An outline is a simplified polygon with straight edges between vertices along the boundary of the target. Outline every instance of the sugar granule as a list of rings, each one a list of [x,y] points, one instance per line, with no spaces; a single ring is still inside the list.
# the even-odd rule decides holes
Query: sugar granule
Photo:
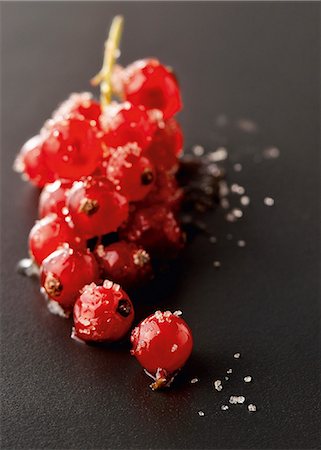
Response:
[[[235,359],[239,359],[241,355],[238,351],[237,353],[236,353],[233,355]]]
[[[243,240],[238,240],[237,243],[238,247],[245,247],[246,246],[246,242]]]
[[[197,383],[198,381],[199,383],[199,379],[195,377],[196,378],[191,379],[190,383],[193,384]]]
[[[193,145],[192,151],[194,154],[194,155],[198,156],[202,156],[204,153],[204,148],[200,145],[195,145],[194,147]]]
[[[240,199],[240,202],[242,206],[248,206],[250,203],[250,199],[249,197],[244,195],[244,197],[243,195]]]
[[[234,167],[234,171],[238,172],[242,171],[242,164],[238,163],[236,163],[235,165],[234,163],[233,169]]]
[[[252,381],[252,377],[250,376],[245,376],[244,379],[245,382],[248,383]]]
[[[275,203],[273,198],[269,197],[265,197],[264,200],[264,204],[267,206],[273,206],[274,204]]]
[[[230,396],[229,403],[234,404],[243,404],[245,401],[245,397],[243,396]]]
[[[232,373],[232,368],[231,368],[227,370],[227,373],[230,374]]]
[[[221,407],[221,411],[222,409],[224,411],[229,409],[228,405],[222,405]]]
[[[255,412],[257,409],[256,405],[252,404],[249,404],[248,407],[248,411],[251,412]]]
[[[223,388],[222,383],[221,385],[221,380],[217,379],[219,380],[215,380],[214,382],[214,386],[217,391],[221,391]]]
[[[199,412],[198,410],[198,415],[202,417],[206,415],[205,414],[201,409]]]
[[[214,260],[213,265],[215,268],[220,268],[221,266],[221,262],[219,261],[215,261]]]

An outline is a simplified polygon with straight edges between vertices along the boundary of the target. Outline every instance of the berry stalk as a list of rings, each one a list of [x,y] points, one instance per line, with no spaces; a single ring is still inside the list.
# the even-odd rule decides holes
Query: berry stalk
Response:
[[[92,78],[91,83],[92,85],[96,86],[100,84],[100,99],[102,108],[106,106],[111,103],[112,93],[111,78],[112,72],[115,62],[119,55],[119,47],[123,29],[124,18],[119,15],[115,16],[112,22],[107,40],[105,42],[105,47],[103,65],[101,70],[96,76]]]

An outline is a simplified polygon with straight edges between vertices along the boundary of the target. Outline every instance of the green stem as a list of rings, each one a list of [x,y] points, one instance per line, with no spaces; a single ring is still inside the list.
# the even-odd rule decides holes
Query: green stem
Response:
[[[119,48],[123,27],[124,20],[122,16],[115,16],[112,22],[109,33],[108,38],[105,42],[105,47],[103,64],[102,68],[98,74],[91,80],[91,84],[95,86],[100,85],[100,99],[102,107],[103,108],[109,104],[110,104],[112,97],[112,91],[111,80],[112,72],[116,59],[118,58]]]

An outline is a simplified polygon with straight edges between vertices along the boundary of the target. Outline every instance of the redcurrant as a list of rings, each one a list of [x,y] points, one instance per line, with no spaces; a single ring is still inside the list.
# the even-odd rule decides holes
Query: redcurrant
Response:
[[[61,179],[56,181],[52,183],[46,184],[41,193],[39,199],[39,217],[42,218],[46,216],[51,213],[54,213],[61,217],[67,216],[68,212],[66,205],[66,195],[67,191],[71,188],[73,182],[70,180],[65,180]]]
[[[118,147],[112,154],[107,165],[107,178],[111,180],[117,187],[121,193],[127,197],[129,201],[135,201],[142,200],[152,189],[155,179],[155,173],[153,165],[147,157],[142,156],[142,152],[135,143],[130,143],[123,147]]]
[[[70,95],[68,99],[61,103],[57,109],[53,114],[53,120],[59,120],[63,118],[67,118],[71,116],[83,118],[90,121],[94,120],[99,125],[99,117],[101,114],[101,107],[99,102],[95,101],[91,93],[87,92],[83,92],[81,93],[74,93]]]
[[[117,192],[114,185],[104,177],[88,177],[82,181],[76,182],[68,193],[67,198],[67,207],[73,222],[78,232],[89,238],[109,233],[115,231],[127,219],[128,213],[128,201],[124,196]]]
[[[88,121],[81,118],[71,118],[56,122],[52,125],[44,142],[43,147],[43,151],[47,165],[59,178],[78,179],[83,176],[90,175],[95,169],[101,157],[102,149],[101,133]]]
[[[131,354],[135,356],[139,362],[148,373],[154,380],[151,386],[153,390],[169,385],[176,373],[186,362],[192,352],[193,344],[192,332],[184,320],[176,313],[156,311],[156,312],[141,322],[132,332],[131,338],[132,346]]]
[[[115,148],[125,145],[130,142],[137,143],[138,146],[143,149],[147,147],[152,142],[152,137],[156,129],[157,125],[151,118],[142,105],[134,106],[127,102],[118,104],[114,103],[105,108],[100,120],[101,126],[105,133],[104,140],[107,146]]]
[[[86,248],[86,244],[84,240],[76,234],[75,230],[67,224],[64,218],[59,217],[55,214],[51,214],[37,221],[31,230],[29,236],[29,251],[32,258],[39,266],[45,258],[65,242],[73,248],[79,248],[84,249]]]
[[[162,204],[166,207],[173,211],[178,211],[183,195],[183,191],[178,185],[176,179],[174,175],[170,173],[162,171],[157,171],[155,183],[152,189],[147,196],[143,199],[142,203],[144,207],[151,206],[158,204]]]
[[[175,171],[178,167],[178,156],[182,153],[183,143],[183,133],[177,121],[173,117],[164,123],[164,127],[159,127],[154,136],[151,144],[146,151],[146,154],[158,169],[168,171]]]
[[[161,258],[174,257],[184,247],[184,236],[180,227],[172,211],[161,205],[156,205],[151,207],[134,210],[129,219],[127,224],[120,231],[120,238],[126,240],[136,243],[144,248],[152,255]]]
[[[48,168],[42,151],[43,143],[43,138],[39,135],[37,135],[27,141],[21,149],[14,163],[14,169],[21,174],[34,185],[41,188],[47,183],[49,183],[55,180],[54,173]]]
[[[84,287],[80,296],[77,300],[74,306],[74,321],[75,333],[77,337],[85,341],[110,341],[108,342],[116,341],[124,337],[129,331],[134,318],[134,308],[127,294],[122,290],[118,284],[115,284],[111,281],[105,280],[102,286],[98,286],[94,283]]]
[[[98,245],[95,251],[95,254],[102,270],[103,276],[127,288],[137,286],[148,280],[152,277],[152,269],[149,254],[141,247],[133,243],[129,243],[124,241],[120,241],[105,247],[102,245]]]
[[[162,111],[165,119],[170,118],[182,108],[182,103],[179,86],[177,80],[172,71],[164,66],[156,59],[147,59],[137,61],[125,68],[123,89],[124,93],[124,97],[134,105],[142,105],[149,109],[158,109]]]
[[[81,289],[86,285],[92,282],[98,282],[99,278],[99,269],[98,264],[95,258],[89,250],[83,251],[75,250],[66,245],[58,249],[45,258],[41,266],[41,283],[46,293],[50,299],[56,301],[65,309],[70,309],[73,305],[79,295]]]

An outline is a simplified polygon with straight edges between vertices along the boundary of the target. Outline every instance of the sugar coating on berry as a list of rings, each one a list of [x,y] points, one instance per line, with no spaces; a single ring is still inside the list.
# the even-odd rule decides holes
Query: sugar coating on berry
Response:
[[[74,307],[74,319],[75,333],[78,338],[87,341],[115,341],[121,339],[129,330],[134,317],[134,308],[126,292],[121,289],[119,285],[114,283],[109,280],[105,280],[102,286],[98,286],[93,283],[84,289],[77,300]]]

